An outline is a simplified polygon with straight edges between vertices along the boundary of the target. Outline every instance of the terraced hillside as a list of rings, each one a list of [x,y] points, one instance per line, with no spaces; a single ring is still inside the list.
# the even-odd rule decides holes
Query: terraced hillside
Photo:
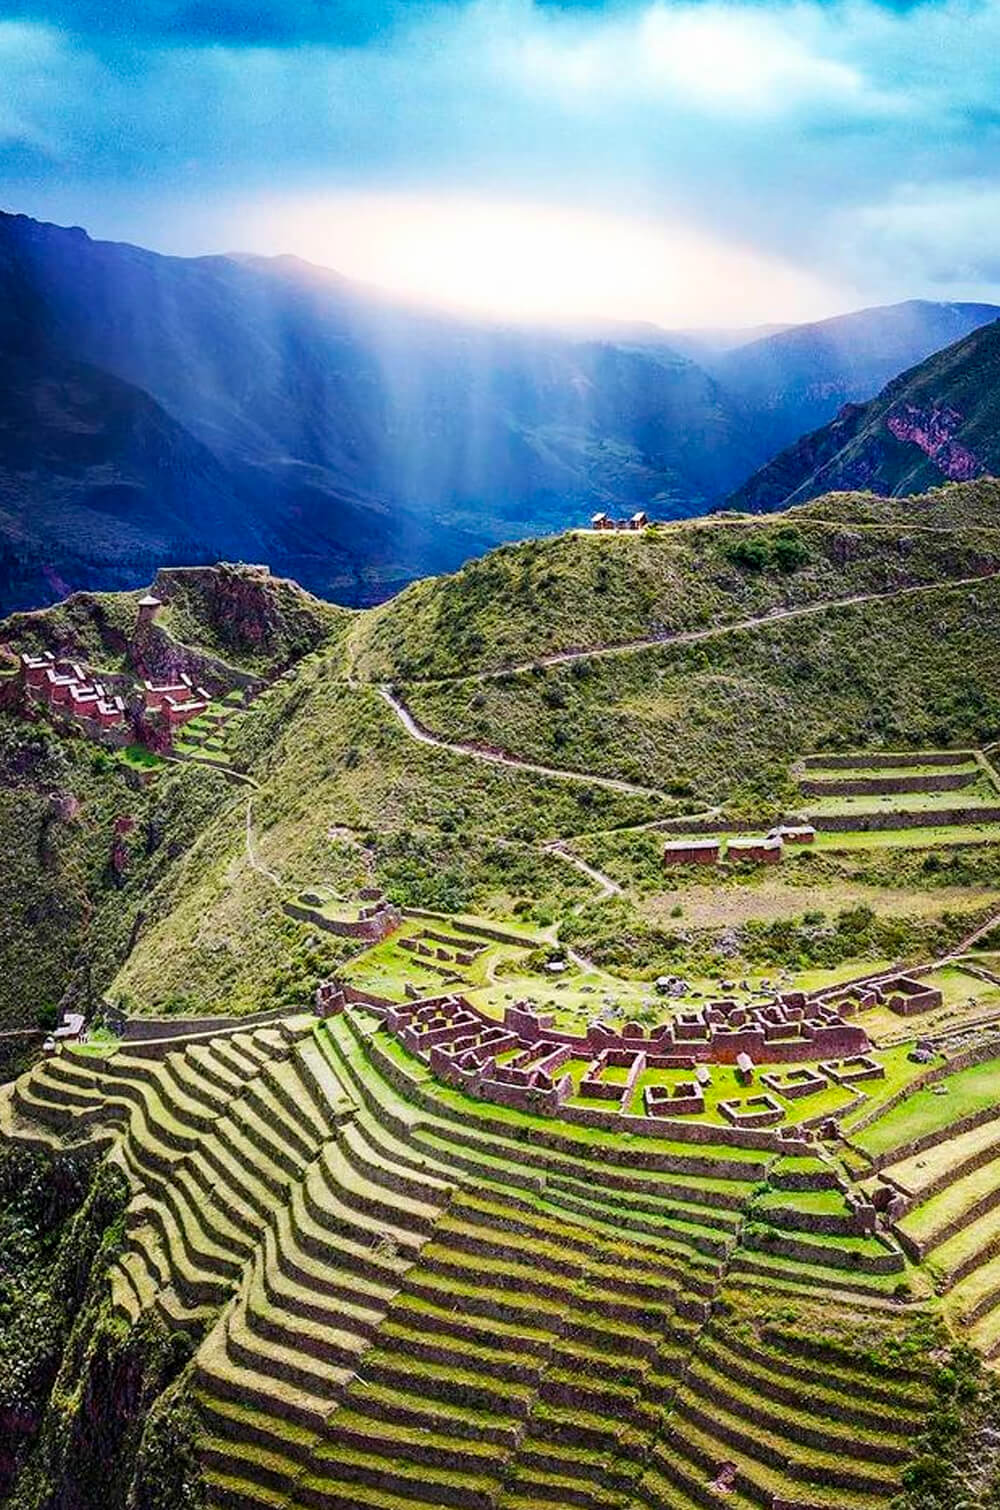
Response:
[[[5,831],[14,857],[4,978],[20,1076],[0,1093],[0,1493],[13,1510],[220,1510],[221,1506],[634,1510],[881,1510],[986,1510],[999,1485],[989,1445],[1000,1424],[990,1368],[1000,1333],[993,1127],[1000,992],[1000,886],[997,485],[982,480],[915,502],[828,498],[776,520],[723,517],[629,535],[578,533],[499,553],[371,612],[316,617],[288,585],[275,590],[275,625],[228,609],[257,569],[244,567],[207,597],[183,574],[161,631],[253,681],[249,707],[218,701],[161,764],[143,768],[16,710],[0,712]],[[68,608],[30,627],[36,642],[70,631],[114,654],[115,603],[80,626]],[[44,1043],[61,1013],[78,1006],[86,1022],[80,1044]]]
[[[807,1262],[761,1263],[743,1248],[742,1232],[754,1194],[771,1173],[776,1205],[795,1209],[797,1185],[835,1185],[835,1170],[816,1159],[783,1160],[732,1147],[604,1140],[482,1106],[436,1088],[411,1060],[401,1059],[362,1008],[320,1023],[302,1016],[240,1032],[100,1056],[67,1050],[14,1083],[1,1107],[8,1146],[100,1148],[126,1171],[131,1191],[120,1251],[108,1274],[114,1313],[129,1327],[150,1309],[197,1340],[191,1379],[199,1420],[198,1451],[209,1505],[322,1507],[527,1506],[800,1506],[874,1510],[894,1494],[930,1399],[914,1371],[874,1366],[851,1331],[861,1317],[903,1331],[879,1275],[838,1273],[832,1291],[825,1270]],[[786,1322],[821,1295],[830,1313],[812,1341]]]

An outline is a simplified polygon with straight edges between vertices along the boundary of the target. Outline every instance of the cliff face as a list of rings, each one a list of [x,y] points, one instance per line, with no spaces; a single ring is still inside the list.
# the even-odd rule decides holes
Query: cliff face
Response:
[[[107,1272],[121,1248],[128,1185],[121,1171],[108,1162],[95,1162],[95,1150],[53,1153],[8,1145],[0,1156],[0,1396],[0,1501],[10,1510],[162,1510],[198,1509],[200,1495],[190,1445],[190,1423],[184,1404],[184,1371],[192,1346],[183,1334],[169,1333],[156,1315],[149,1314],[128,1330],[112,1314]]]
[[[730,505],[737,508],[765,512],[836,490],[868,490],[887,496],[918,493],[943,481],[965,481],[1000,472],[1000,322],[993,322],[894,380],[869,404],[845,406],[831,423],[806,436],[777,456],[730,497]]]

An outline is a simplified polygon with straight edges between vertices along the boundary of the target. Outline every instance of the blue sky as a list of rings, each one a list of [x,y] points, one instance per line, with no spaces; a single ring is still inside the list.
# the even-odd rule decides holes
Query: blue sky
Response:
[[[944,0],[895,8],[865,0],[544,4],[529,0],[247,0],[150,0],[14,0],[0,18],[0,184],[4,206],[181,254],[234,249],[295,252],[410,295],[505,317],[649,319],[672,325],[803,318],[910,296],[1000,299],[1000,1]]]

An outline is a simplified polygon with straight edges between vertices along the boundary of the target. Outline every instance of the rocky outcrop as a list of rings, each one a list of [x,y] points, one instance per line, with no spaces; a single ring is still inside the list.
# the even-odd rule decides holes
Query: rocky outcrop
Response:
[[[907,403],[887,416],[886,425],[895,439],[917,445],[950,481],[966,481],[980,475],[984,469],[973,453],[956,439],[956,435],[963,422],[963,416],[955,409],[947,407],[921,409]]]

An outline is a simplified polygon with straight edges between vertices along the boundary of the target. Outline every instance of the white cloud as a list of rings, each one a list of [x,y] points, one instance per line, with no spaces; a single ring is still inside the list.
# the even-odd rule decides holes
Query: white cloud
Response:
[[[0,140],[34,144],[54,166],[4,187],[28,210],[184,252],[245,245],[349,260],[359,247],[394,287],[416,274],[471,305],[481,284],[492,282],[496,305],[528,301],[530,277],[578,306],[606,301],[659,319],[686,302],[694,318],[709,318],[712,302],[743,307],[747,319],[806,311],[823,299],[971,295],[996,276],[996,196],[1000,191],[1000,0],[929,0],[898,10],[871,0],[619,0],[606,8],[541,6],[530,0],[476,0],[473,4],[411,5],[407,24],[370,47],[139,46],[0,24]],[[284,205],[351,208],[336,237],[279,215]]]
[[[558,90],[569,100],[633,100],[727,115],[781,116],[806,105],[870,106],[874,99],[859,65],[829,54],[830,27],[817,24],[816,8],[793,3],[774,6],[705,2],[668,5],[657,3],[589,24],[563,16],[541,21],[536,12],[515,6],[523,24],[511,26],[497,48],[497,64],[539,92]]]
[[[641,220],[621,215],[570,210],[533,203],[450,197],[425,193],[270,199],[248,205],[239,218],[239,241],[275,253],[292,244],[301,255],[359,280],[370,281],[397,293],[461,311],[484,311],[501,319],[542,321],[647,320],[666,325],[755,323],[778,318],[813,319],[852,302],[842,289],[783,260],[708,233],[688,223]]]

